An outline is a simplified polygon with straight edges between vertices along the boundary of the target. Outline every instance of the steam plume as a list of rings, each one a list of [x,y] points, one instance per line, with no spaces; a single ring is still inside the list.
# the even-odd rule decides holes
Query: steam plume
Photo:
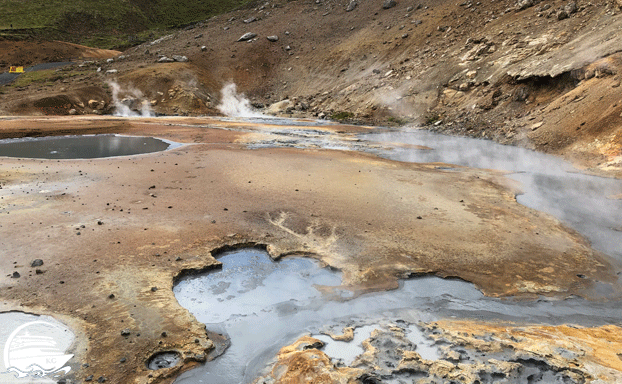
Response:
[[[227,116],[234,117],[262,117],[263,115],[255,111],[250,104],[250,101],[242,94],[237,93],[237,86],[233,83],[228,83],[221,89],[221,102],[217,107],[220,112]]]
[[[145,99],[143,93],[139,90],[132,87],[122,88],[116,81],[109,81],[108,83],[112,90],[112,100],[114,107],[113,115],[127,117],[152,117],[156,115],[152,110],[149,101]],[[123,98],[119,97],[123,94]]]

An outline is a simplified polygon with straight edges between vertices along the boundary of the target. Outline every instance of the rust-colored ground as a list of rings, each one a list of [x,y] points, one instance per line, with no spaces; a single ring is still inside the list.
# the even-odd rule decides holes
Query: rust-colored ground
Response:
[[[210,253],[224,246],[265,245],[273,258],[295,254],[308,255],[343,271],[343,287],[356,293],[397,287],[397,280],[415,274],[454,276],[472,282],[488,295],[580,295],[596,281],[615,281],[615,268],[583,239],[547,215],[523,207],[515,201],[512,184],[499,173],[463,168],[451,171],[437,169],[437,165],[399,163],[356,152],[300,149],[247,149],[247,145],[263,128],[252,124],[224,122],[208,118],[134,119],[110,118],[7,118],[0,120],[0,136],[11,136],[109,132],[160,137],[189,144],[171,151],[146,155],[90,160],[53,160],[3,159],[0,168],[0,269],[2,273],[0,310],[21,310],[54,314],[69,324],[81,336],[75,354],[80,361],[95,362],[87,368],[75,366],[75,378],[104,376],[111,382],[166,382],[177,373],[204,359],[211,346],[203,326],[175,301],[172,290],[174,278],[183,270],[212,268],[219,264]],[[149,372],[144,364],[154,351],[180,350],[184,366]],[[367,128],[329,125],[323,130],[344,137]],[[29,263],[38,257],[46,262],[38,275]],[[122,337],[121,330],[130,328],[132,336]],[[17,270],[21,278],[9,277]]]

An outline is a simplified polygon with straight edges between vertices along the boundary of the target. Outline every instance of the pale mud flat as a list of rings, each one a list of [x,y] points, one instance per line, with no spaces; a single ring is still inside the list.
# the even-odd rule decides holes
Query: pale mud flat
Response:
[[[616,261],[591,248],[587,240],[552,217],[516,203],[517,184],[499,172],[434,164],[413,164],[380,158],[369,154],[321,149],[327,139],[337,146],[360,145],[355,135],[369,128],[332,125],[283,127],[205,118],[133,119],[111,118],[13,118],[0,120],[1,137],[19,137],[29,132],[38,135],[111,133],[152,136],[188,145],[167,151],[143,155],[85,160],[48,160],[3,158],[0,167],[0,268],[3,273],[0,294],[1,311],[20,310],[58,316],[78,335],[69,379],[80,381],[91,375],[116,383],[172,382],[179,373],[214,357],[214,346],[202,324],[176,301],[172,289],[175,277],[184,271],[208,270],[220,264],[211,254],[226,247],[264,245],[271,256],[305,255],[342,272],[341,286],[324,289],[325,294],[348,291],[353,295],[398,287],[398,279],[421,274],[456,277],[471,282],[487,296],[588,296],[595,285],[604,284],[619,292]],[[177,351],[181,362],[173,367],[150,371],[146,364],[155,353]],[[272,148],[265,135],[286,143],[296,137],[290,148]],[[38,274],[29,264],[38,257],[45,261]],[[298,148],[303,141],[317,140],[316,148]]]

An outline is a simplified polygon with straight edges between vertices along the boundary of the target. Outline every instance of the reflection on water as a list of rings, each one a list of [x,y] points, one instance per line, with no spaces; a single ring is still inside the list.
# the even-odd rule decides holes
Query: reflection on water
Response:
[[[57,159],[86,159],[125,156],[163,151],[172,147],[173,143],[151,137],[137,137],[113,135],[86,135],[84,136],[70,136],[14,139],[0,140],[0,156],[24,158]]]

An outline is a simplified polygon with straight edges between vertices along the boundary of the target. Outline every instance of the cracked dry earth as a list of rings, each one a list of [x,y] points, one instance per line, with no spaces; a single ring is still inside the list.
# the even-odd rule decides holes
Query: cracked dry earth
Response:
[[[592,249],[586,240],[548,215],[523,207],[515,201],[516,185],[499,172],[466,168],[443,169],[442,164],[410,164],[383,159],[363,153],[306,148],[252,148],[273,130],[305,132],[306,127],[283,127],[205,118],[140,119],[86,118],[7,118],[0,120],[1,136],[40,135],[101,132],[152,136],[188,144],[168,151],[145,155],[87,160],[3,159],[0,168],[0,267],[1,271],[0,311],[20,311],[53,315],[73,329],[77,335],[69,380],[80,382],[90,375],[115,383],[171,383],[178,374],[222,353],[219,343],[174,297],[172,288],[177,276],[219,267],[213,255],[221,249],[251,245],[265,246],[273,258],[304,254],[342,271],[342,289],[358,294],[397,287],[399,278],[425,274],[459,278],[473,283],[488,296],[583,295],[595,282],[615,283],[617,270],[604,255]],[[392,342],[393,357],[406,372],[462,372],[465,382],[485,374],[519,374],[516,359],[546,328],[475,325],[462,340],[458,330],[472,328],[468,322],[445,322],[428,329],[450,347],[458,344],[471,351],[443,368],[423,361],[399,343],[399,329],[383,331]],[[556,374],[596,379],[601,369],[570,370],[554,368],[566,364],[597,365],[621,371],[612,351],[620,351],[619,327],[571,330],[567,327],[548,327],[546,333],[574,337],[578,344],[561,345],[573,353],[551,363],[558,350],[530,360],[536,365],[546,364]],[[338,368],[318,351],[302,348],[301,356],[279,354],[279,364],[287,358],[287,372],[294,368],[292,359],[333,372],[345,370],[341,382],[373,382],[376,370],[373,339],[361,367]],[[484,368],[462,367],[460,362],[484,347],[476,332],[493,334],[486,348],[507,357],[497,362],[476,362]],[[311,128],[346,142],[356,142],[354,135],[369,128],[329,125]],[[151,371],[146,364],[155,353],[177,351],[183,364]],[[280,369],[271,380],[300,383],[304,375],[283,376]],[[539,340],[543,348],[556,348],[558,337]],[[29,265],[33,259],[45,260],[38,273]],[[520,333],[523,340],[505,340]]]

